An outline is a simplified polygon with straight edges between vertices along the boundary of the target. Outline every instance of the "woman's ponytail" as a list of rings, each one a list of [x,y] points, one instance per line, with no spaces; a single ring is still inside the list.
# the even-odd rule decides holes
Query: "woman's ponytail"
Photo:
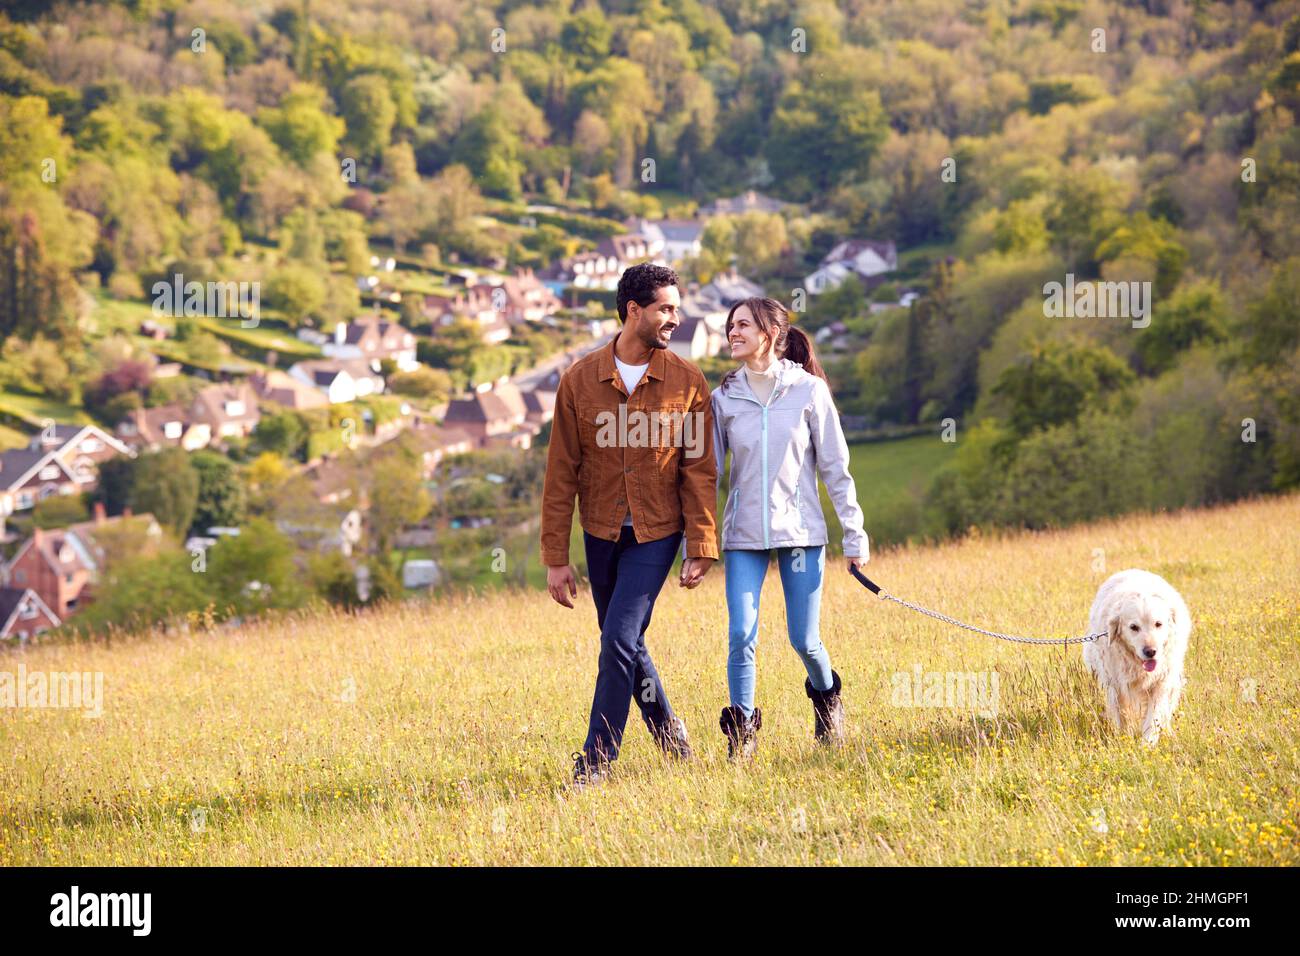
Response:
[[[790,324],[786,331],[784,352],[781,356],[801,366],[809,373],[828,381],[825,371],[816,356],[812,341],[803,330]]]

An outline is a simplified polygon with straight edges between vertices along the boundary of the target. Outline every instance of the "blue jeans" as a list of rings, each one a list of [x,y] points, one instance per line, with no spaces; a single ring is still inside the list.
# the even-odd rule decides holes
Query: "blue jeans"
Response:
[[[729,616],[729,651],[727,671],[731,704],[741,707],[747,718],[754,711],[755,660],[761,589],[766,575],[770,554],[761,550],[724,550],[726,596]],[[831,662],[819,635],[819,616],[825,559],[824,546],[796,548],[776,548],[777,558],[786,606],[786,622],[790,643],[803,661],[813,688],[828,691],[833,685]]]
[[[632,526],[624,526],[616,543],[583,533],[589,576],[601,634],[598,671],[584,752],[591,758],[617,759],[632,699],[636,700],[644,721],[653,735],[676,722],[658,673],[645,645],[645,633],[651,620],[654,603],[673,564],[683,532],[649,542],[637,543]]]

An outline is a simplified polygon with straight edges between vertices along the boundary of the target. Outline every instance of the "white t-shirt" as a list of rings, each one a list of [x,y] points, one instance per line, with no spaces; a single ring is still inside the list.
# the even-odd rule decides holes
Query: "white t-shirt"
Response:
[[[648,362],[640,365],[630,365],[623,362],[615,356],[616,366],[623,380],[627,391],[630,395],[648,368]]]
[[[616,367],[625,385],[626,390],[630,395],[648,368],[648,362],[640,365],[630,365],[621,361],[615,356]],[[623,526],[629,526],[633,524],[630,508],[623,522]]]

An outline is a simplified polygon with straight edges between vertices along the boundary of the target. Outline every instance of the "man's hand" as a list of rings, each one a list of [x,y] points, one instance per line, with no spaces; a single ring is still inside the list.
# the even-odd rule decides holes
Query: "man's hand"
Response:
[[[698,557],[696,558],[686,558],[683,562],[679,582],[679,586],[691,589],[697,587],[714,562],[714,558]]]
[[[553,599],[563,606],[570,608],[575,607],[570,598],[576,597],[577,592],[575,572],[571,564],[561,566],[547,566],[547,589]]]

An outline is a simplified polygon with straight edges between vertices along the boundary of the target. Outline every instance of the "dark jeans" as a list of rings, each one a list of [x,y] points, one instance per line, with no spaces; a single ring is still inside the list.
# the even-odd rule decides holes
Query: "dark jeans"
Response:
[[[635,699],[653,736],[676,720],[644,640],[650,622],[654,603],[672,566],[682,538],[682,531],[654,541],[638,544],[631,526],[624,526],[616,543],[583,533],[589,576],[601,634],[601,645],[597,677],[584,752],[593,760],[599,756],[612,761],[617,757],[630,708],[630,699]]]

